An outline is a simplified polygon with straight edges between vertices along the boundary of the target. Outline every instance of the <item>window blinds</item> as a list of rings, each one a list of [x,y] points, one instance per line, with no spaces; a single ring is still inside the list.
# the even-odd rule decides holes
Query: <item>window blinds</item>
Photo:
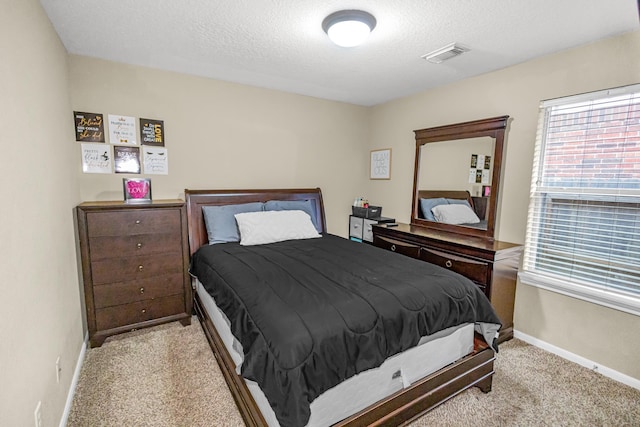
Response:
[[[523,268],[524,272],[536,276],[537,280],[550,279],[565,286],[587,287],[640,300],[640,84],[627,87],[541,102],[535,149]]]

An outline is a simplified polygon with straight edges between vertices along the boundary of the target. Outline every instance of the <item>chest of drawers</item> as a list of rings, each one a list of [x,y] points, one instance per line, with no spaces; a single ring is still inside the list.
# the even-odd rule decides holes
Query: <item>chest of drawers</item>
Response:
[[[374,245],[437,265],[454,271],[470,279],[480,287],[492,304],[502,322],[499,341],[503,341],[513,337],[513,315],[515,299],[516,279],[522,251],[522,245],[494,240],[487,240],[400,223],[397,227],[387,228],[383,225],[373,226]]]
[[[178,320],[184,325],[190,324],[192,308],[191,286],[188,274],[188,245],[185,203],[180,200],[164,200],[142,205],[129,205],[122,202],[88,202],[80,204],[76,209],[88,330],[91,346],[100,346],[108,336],[140,328]]]

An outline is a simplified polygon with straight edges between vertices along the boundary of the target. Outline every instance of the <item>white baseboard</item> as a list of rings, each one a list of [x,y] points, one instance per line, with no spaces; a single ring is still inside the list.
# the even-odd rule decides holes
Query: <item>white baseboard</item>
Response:
[[[60,421],[59,427],[64,427],[67,425],[68,417],[70,412],[78,382],[88,346],[89,341],[88,332],[85,336],[83,344],[80,350],[72,380],[69,390],[63,414]]]
[[[530,344],[557,355],[565,359],[595,371],[614,380],[634,388],[640,390],[640,380],[607,367],[578,355],[546,342],[516,330],[514,330],[514,337]]]

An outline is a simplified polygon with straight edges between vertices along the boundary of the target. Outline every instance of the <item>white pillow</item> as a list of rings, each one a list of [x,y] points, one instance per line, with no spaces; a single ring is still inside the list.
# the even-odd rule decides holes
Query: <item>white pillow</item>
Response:
[[[271,243],[289,240],[316,238],[321,237],[313,224],[309,215],[303,211],[297,210],[290,210],[288,211],[269,211],[240,213],[235,215],[240,233],[240,244],[245,246]]]
[[[450,204],[448,205],[439,205],[432,208],[432,212],[436,220],[436,221],[449,224],[476,224],[480,222],[480,220],[473,210],[468,206],[464,204]]]

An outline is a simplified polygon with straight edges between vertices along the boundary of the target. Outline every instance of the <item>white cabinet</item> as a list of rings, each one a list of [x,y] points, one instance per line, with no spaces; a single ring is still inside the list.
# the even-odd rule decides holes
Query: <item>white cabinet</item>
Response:
[[[351,240],[362,241],[373,243],[373,230],[372,226],[375,224],[396,221],[392,218],[380,217],[375,219],[365,218],[350,215],[349,220],[349,237]]]

